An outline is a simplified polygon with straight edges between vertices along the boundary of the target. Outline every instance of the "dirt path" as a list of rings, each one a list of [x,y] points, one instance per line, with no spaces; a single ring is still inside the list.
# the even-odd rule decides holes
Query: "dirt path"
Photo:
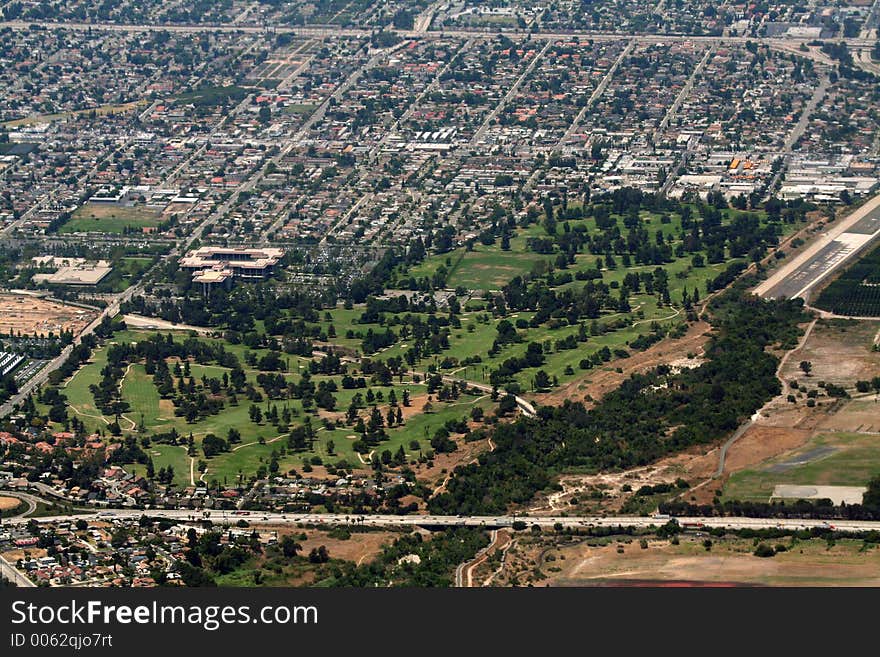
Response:
[[[514,538],[511,535],[508,539],[507,543],[500,548],[501,556],[500,562],[498,568],[493,572],[489,576],[481,585],[485,587],[490,586],[496,577],[501,574],[506,564],[508,551],[513,547],[515,542]]]
[[[236,451],[242,448],[253,445],[260,444],[259,441],[251,441],[253,442],[245,443],[241,444],[234,447],[231,451]],[[265,444],[271,444],[280,440],[285,436],[280,435],[276,437],[269,440],[265,441]]]
[[[490,544],[478,551],[473,560],[464,562],[457,567],[455,574],[455,587],[470,587],[472,579],[472,570],[486,559],[489,551],[496,543],[498,539],[499,530],[492,530],[490,534]]]
[[[782,356],[776,371],[776,378],[780,381],[782,389],[781,394],[769,400],[746,422],[738,428],[722,446],[719,452],[719,459],[718,466],[713,478],[717,479],[723,475],[726,457],[729,450],[760,418],[764,410],[781,398],[788,395],[790,389],[787,382],[782,375],[783,369],[787,361],[792,354],[801,350],[804,346],[818,320],[817,318],[811,321],[795,348],[788,351]]]
[[[490,535],[491,539],[490,544],[478,552],[474,559],[460,565],[456,571],[456,586],[470,588],[474,586],[473,577],[475,570],[481,565],[495,552],[500,550],[505,556],[513,541],[513,537],[505,530],[493,530]],[[504,557],[502,557],[502,564],[479,586],[486,586],[500,572],[504,564]]]
[[[781,396],[786,396],[791,391],[788,382],[783,378],[782,374],[785,366],[791,355],[803,349],[806,343],[818,321],[818,318],[811,321],[805,330],[803,335],[799,341],[795,348],[785,353],[780,360],[779,366],[776,371],[776,376],[780,381],[782,385],[782,389]],[[768,402],[765,407],[770,403]]]
[[[73,405],[69,405],[69,408],[79,415],[85,417],[89,417],[95,419],[99,419],[109,426],[110,421],[102,415],[96,415],[85,413],[79,410]]]
[[[127,314],[122,317],[128,327],[138,329],[138,328],[158,330],[172,330],[193,331],[203,335],[209,334],[214,330],[203,327],[183,324],[177,324],[156,318],[147,317],[131,314]]]

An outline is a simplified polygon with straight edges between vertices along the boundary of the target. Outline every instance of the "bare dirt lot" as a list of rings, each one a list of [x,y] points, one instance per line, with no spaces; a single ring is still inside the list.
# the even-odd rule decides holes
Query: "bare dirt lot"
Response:
[[[851,386],[858,380],[869,380],[880,371],[880,352],[873,352],[871,348],[879,327],[877,322],[846,320],[819,320],[802,349],[788,360],[782,372],[783,377],[787,380],[795,379],[813,388],[820,381],[832,382],[838,385]],[[809,361],[813,366],[808,378],[798,366],[802,361]]]
[[[96,317],[96,313],[90,310],[46,300],[28,295],[16,294],[0,294],[0,334],[19,333],[26,335],[47,335],[50,331],[57,335],[63,331],[71,331],[76,336]]]
[[[352,533],[347,541],[329,537],[327,532],[316,530],[302,530],[286,526],[278,528],[279,537],[288,534],[297,536],[305,532],[307,539],[298,541],[302,546],[302,553],[307,554],[314,548],[325,546],[332,557],[358,563],[369,562],[381,551],[382,547],[389,544],[401,535],[393,532],[376,532]]]
[[[777,539],[769,545],[783,544],[788,549],[770,558],[755,557],[753,541],[736,538],[713,539],[709,550],[704,549],[704,536],[684,535],[677,546],[666,540],[651,539],[644,550],[635,539],[596,541],[592,547],[585,541],[574,545],[552,546],[552,538],[530,544],[527,538],[512,549],[508,558],[512,567],[530,568],[533,577],[536,568],[542,576],[535,579],[535,585],[562,586],[656,584],[664,582],[682,584],[785,586],[877,586],[880,582],[880,548],[862,549],[862,541],[839,540],[832,546],[820,539],[793,542],[790,538]]]
[[[819,426],[821,430],[834,431],[868,433],[880,433],[880,402],[875,394],[864,398],[851,400],[841,412],[823,418]]]
[[[2,556],[11,563],[14,564],[20,559],[29,558],[38,559],[46,556],[48,551],[44,548],[31,547],[27,548],[18,548],[2,552]]]

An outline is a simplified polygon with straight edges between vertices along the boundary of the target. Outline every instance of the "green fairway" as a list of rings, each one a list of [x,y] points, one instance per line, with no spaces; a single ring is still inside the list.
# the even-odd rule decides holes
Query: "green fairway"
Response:
[[[441,255],[428,255],[420,264],[398,268],[391,286],[404,289],[442,284],[446,290],[465,288],[471,297],[457,297],[466,309],[492,306],[483,299],[485,290],[498,291],[519,275],[529,286],[545,280],[555,293],[578,295],[592,280],[607,286],[614,298],[628,275],[651,278],[658,269],[667,277],[668,298],[665,302],[659,294],[644,287],[628,294],[630,310],[622,313],[606,306],[595,319],[581,318],[581,322],[591,327],[595,320],[601,330],[573,348],[557,349],[556,343],[577,334],[580,328],[562,318],[543,322],[537,327],[528,326],[534,312],[509,312],[503,315],[477,310],[461,313],[461,328],[450,328],[449,349],[431,358],[431,362],[443,371],[477,382],[489,383],[488,375],[509,358],[522,358],[530,341],[544,345],[544,365],[515,373],[511,381],[525,391],[531,391],[535,374],[540,368],[563,384],[575,379],[589,378],[589,372],[579,369],[580,361],[607,347],[617,360],[624,350],[632,354],[645,347],[631,348],[630,342],[650,335],[655,329],[670,330],[682,328],[687,320],[684,299],[685,292],[695,311],[707,296],[709,284],[735,263],[748,264],[745,257],[727,257],[710,263],[708,250],[686,251],[685,240],[701,218],[699,206],[691,204],[690,228],[684,226],[681,211],[665,213],[640,210],[637,227],[647,235],[648,242],[667,245],[671,258],[659,264],[638,264],[618,248],[601,252],[583,247],[561,262],[558,248],[551,253],[538,253],[531,249],[551,237],[542,221],[518,227],[509,234],[509,250],[502,250],[500,238],[488,246],[477,239],[469,248],[461,247]],[[557,220],[556,234],[601,235],[604,230],[590,213],[582,217]],[[499,354],[489,355],[497,335],[496,328],[503,319],[516,323],[519,342],[502,345]],[[749,216],[766,226],[767,214],[762,211],[745,212],[728,208],[719,212],[717,221],[724,225]],[[412,345],[402,339],[381,351],[382,358],[403,357]],[[481,361],[462,369],[455,365],[442,370],[442,361],[448,357],[460,360],[477,358]],[[612,213],[609,219],[620,232],[622,243],[628,231],[626,216]],[[777,224],[773,230],[783,235],[797,228],[797,224]],[[357,324],[356,329],[364,333],[370,326]],[[570,204],[571,211],[579,212],[579,204]],[[431,363],[423,362],[417,365],[423,369]],[[727,256],[730,250],[726,248],[720,254]]]
[[[725,486],[723,500],[767,501],[777,484],[813,485],[865,486],[870,478],[880,474],[880,441],[877,436],[863,434],[840,433],[820,435],[810,440],[802,447],[765,462],[761,466],[734,473]]]
[[[120,417],[122,433],[148,437],[176,430],[180,438],[177,446],[153,441],[144,449],[153,459],[155,470],[173,466],[175,483],[185,486],[199,480],[237,485],[240,475],[246,482],[262,465],[267,467],[274,451],[278,454],[279,472],[302,471],[304,461],[317,457],[330,464],[346,462],[349,467],[368,468],[368,455],[359,456],[352,447],[357,437],[349,425],[329,430],[322,421],[326,417],[341,417],[357,394],[364,398],[370,391],[384,417],[388,411],[388,400],[392,391],[400,401],[407,390],[413,399],[412,416],[401,426],[386,428],[389,439],[373,448],[378,454],[387,449],[394,453],[402,445],[409,461],[430,450],[430,438],[445,422],[466,417],[475,404],[489,412],[494,404],[485,396],[474,397],[463,395],[456,401],[443,402],[433,399],[431,413],[421,414],[425,396],[425,382],[414,383],[411,376],[387,386],[356,389],[341,388],[341,376],[313,376],[315,384],[333,380],[337,385],[335,413],[304,409],[300,399],[264,400],[258,405],[265,413],[272,406],[292,413],[291,428],[302,425],[308,417],[316,433],[313,449],[299,452],[288,451],[287,434],[265,420],[255,424],[249,414],[251,403],[243,394],[236,404],[228,403],[219,413],[189,422],[176,413],[171,399],[162,399],[143,363],[135,362],[127,366],[120,387],[122,397],[131,408]],[[134,342],[148,338],[150,331],[118,331],[108,343],[95,350],[89,363],[78,370],[62,387],[70,403],[70,410],[85,424],[87,431],[109,434],[108,428],[114,418],[102,415],[96,407],[89,386],[99,383],[109,344]],[[240,432],[241,442],[230,446],[231,450],[206,459],[201,442],[209,432],[225,439],[232,427]],[[201,384],[202,377],[220,378],[231,370],[212,364],[190,364],[190,374]],[[283,374],[285,380],[296,383],[302,376],[307,359],[290,355],[291,372]],[[225,348],[243,359],[247,350],[259,355],[265,352],[223,342]],[[257,387],[258,370],[245,366],[247,381]],[[191,433],[195,446],[195,457],[187,456],[186,441]],[[129,464],[129,468],[141,474],[147,469],[143,464]],[[199,459],[206,462],[207,470],[202,474],[196,468]],[[366,417],[370,406],[368,402],[359,412]],[[420,442],[417,449],[409,445],[414,439]],[[194,475],[190,475],[191,459]]]

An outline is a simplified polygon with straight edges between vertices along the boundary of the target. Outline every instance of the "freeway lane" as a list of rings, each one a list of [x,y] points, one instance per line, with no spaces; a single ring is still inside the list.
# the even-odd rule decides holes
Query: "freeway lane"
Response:
[[[863,205],[818,239],[805,250],[783,266],[755,289],[755,293],[762,297],[773,299],[803,297],[814,287],[880,236],[880,194]]]
[[[633,527],[644,528],[660,526],[668,522],[667,518],[623,516],[608,517],[590,516],[522,516],[518,515],[488,516],[376,515],[312,514],[283,514],[252,511],[247,516],[228,511],[211,511],[208,519],[215,523],[233,523],[244,519],[251,525],[295,525],[301,523],[337,525],[361,525],[395,527],[452,527],[461,526],[493,528],[512,527],[514,522],[521,521],[530,526],[536,524],[543,528],[552,528],[557,524],[566,527]],[[816,519],[773,519],[738,517],[678,517],[677,521],[683,525],[700,526],[704,528],[753,529],[781,528],[791,530],[826,528],[853,532],[880,531],[880,521],[834,521],[830,523]],[[155,518],[162,518],[182,522],[202,520],[202,512],[190,510],[109,510],[93,514],[32,518],[38,522],[50,522],[82,518],[96,520],[136,520],[145,514]],[[6,519],[3,524],[27,523],[30,518]]]
[[[266,34],[270,28],[272,33],[290,33],[310,38],[343,37],[361,38],[370,37],[376,32],[372,29],[308,26],[270,25],[196,24],[137,24],[94,22],[66,22],[9,20],[0,22],[0,28],[26,30],[34,26],[46,29],[63,29],[83,31],[102,30],[129,32],[163,31],[185,33],[215,32],[250,33]],[[624,39],[643,42],[670,42],[683,41],[717,43],[735,43],[792,44],[797,45],[814,40],[814,37],[773,37],[719,36],[676,34],[638,34],[608,31],[571,30],[567,31],[504,31],[504,35],[510,37],[528,37],[533,40],[578,38],[588,40],[615,40]],[[499,31],[472,29],[450,29],[425,31],[392,29],[390,31],[405,39],[423,38],[440,39],[448,37],[465,38],[479,37],[494,38]],[[873,48],[874,39],[854,38],[846,41],[850,48]]]

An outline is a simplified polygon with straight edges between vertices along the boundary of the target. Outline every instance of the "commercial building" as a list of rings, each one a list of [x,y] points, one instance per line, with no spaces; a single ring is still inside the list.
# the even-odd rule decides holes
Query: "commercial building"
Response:
[[[205,288],[215,285],[229,285],[233,277],[248,280],[260,280],[269,277],[285,252],[278,248],[227,248],[210,246],[201,248],[180,260],[180,268],[193,272],[193,281],[202,284]]]

